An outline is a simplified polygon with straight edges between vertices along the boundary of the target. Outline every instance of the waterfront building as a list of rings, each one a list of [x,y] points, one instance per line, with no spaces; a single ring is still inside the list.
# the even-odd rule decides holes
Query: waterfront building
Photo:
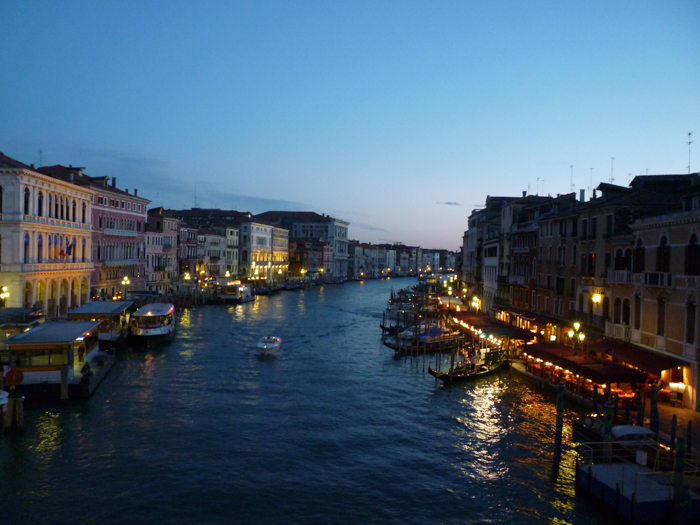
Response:
[[[584,351],[613,362],[638,368],[662,383],[660,399],[679,403],[690,408],[700,409],[698,367],[699,354],[697,302],[700,285],[700,201],[700,175],[637,176],[627,188],[602,182],[587,202],[582,191],[578,202],[574,193],[555,197],[526,197],[510,201],[501,207],[500,219],[489,206],[471,213],[469,230],[464,234],[463,271],[475,299],[470,302],[472,308],[484,310],[519,327],[531,330],[542,340]],[[507,279],[508,294],[503,293],[504,275]]]
[[[239,248],[239,230],[237,226],[231,222],[221,221],[217,221],[212,224],[212,229],[220,234],[224,239],[224,248],[222,251],[222,258],[224,266],[223,270],[224,274],[231,278],[237,276],[239,272],[238,262],[239,258],[238,250]]]
[[[177,261],[178,249],[177,242],[180,225],[179,219],[170,215],[162,207],[158,207],[148,210],[146,241],[146,252],[147,256],[146,267],[147,284],[148,290],[166,293],[172,289],[178,278]]]
[[[94,268],[91,257],[92,245],[92,204],[95,191],[45,174],[30,166],[0,153],[0,257],[1,283],[4,305],[12,307],[42,307],[50,317],[65,316],[68,311],[88,301],[91,275]]]
[[[103,176],[91,177],[83,173],[83,168],[57,165],[39,168],[41,172],[56,178],[93,190],[94,194],[92,205],[92,260],[95,268],[92,273],[90,297],[94,300],[115,297],[123,288],[122,282],[127,278],[132,290],[144,290],[146,285],[145,266],[145,227],[147,220],[147,208],[150,200],[138,196],[138,189],[131,195],[128,189],[121,190],[116,187],[117,178]]]
[[[205,276],[214,278],[220,282],[224,280],[227,272],[225,255],[226,253],[226,243],[225,230],[223,235],[218,229],[201,227],[198,233],[204,236],[205,241],[204,248],[205,251],[204,256]]]
[[[328,243],[317,240],[301,239],[291,239],[289,242],[289,270],[290,274],[306,280],[321,280],[326,276],[330,275],[333,267],[333,249]]]
[[[257,215],[258,219],[288,230],[291,238],[299,238],[315,240],[329,243],[333,249],[333,266],[330,277],[346,278],[348,274],[348,222],[325,215],[312,212],[276,211],[269,211]]]
[[[198,270],[197,270],[199,258],[198,255],[198,228],[181,221],[178,239],[178,261],[179,275],[181,280],[187,281],[186,276],[189,276],[190,283],[196,278]]]

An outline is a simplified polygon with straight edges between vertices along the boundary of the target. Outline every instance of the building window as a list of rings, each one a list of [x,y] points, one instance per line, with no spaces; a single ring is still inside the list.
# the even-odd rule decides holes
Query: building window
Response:
[[[25,234],[24,243],[24,263],[27,264],[30,262],[30,238],[28,233]]]
[[[636,245],[634,249],[633,260],[633,273],[643,273],[645,268],[645,249],[641,239],[638,239]]]
[[[25,188],[24,195],[24,214],[28,216],[30,209],[30,192],[28,188]]]
[[[86,205],[87,204],[83,203],[82,208],[82,222],[83,224],[86,223]]]
[[[625,298],[623,301],[622,306],[622,323],[627,326],[629,326],[630,322],[630,303],[629,299]]]
[[[42,264],[43,260],[43,238],[41,234],[38,235],[37,248],[37,262]]]
[[[641,295],[634,295],[634,329],[639,331],[641,322]]]
[[[42,215],[43,217],[43,192],[39,190],[38,199],[37,216],[41,217]]]
[[[665,326],[666,302],[663,298],[659,297],[657,300],[657,335],[661,336],[665,336]]]
[[[670,270],[670,247],[667,240],[666,236],[663,236],[657,249],[656,256],[656,271],[661,272],[668,273]]]
[[[76,219],[76,213],[77,205],[75,201],[73,201],[72,204],[72,222],[77,222]]]
[[[690,243],[686,246],[685,261],[685,274],[688,275],[696,276],[700,275],[700,246],[698,243],[698,236],[694,233],[690,239]]]
[[[622,303],[620,298],[618,297],[619,298],[615,298],[614,302],[613,311],[613,323],[615,324],[619,324],[621,323],[622,311]]]

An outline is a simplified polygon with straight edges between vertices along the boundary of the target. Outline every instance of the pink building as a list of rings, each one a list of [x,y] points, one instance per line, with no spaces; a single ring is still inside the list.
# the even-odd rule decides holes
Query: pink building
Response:
[[[90,177],[82,172],[83,168],[58,166],[40,168],[40,172],[71,183],[91,189],[95,192],[92,208],[92,260],[95,266],[91,276],[90,295],[92,299],[116,297],[127,289],[136,290],[146,290],[145,265],[145,225],[147,221],[147,206],[151,201],[138,196],[137,189],[132,195],[128,189],[122,191],[116,187],[116,178],[103,177]]]

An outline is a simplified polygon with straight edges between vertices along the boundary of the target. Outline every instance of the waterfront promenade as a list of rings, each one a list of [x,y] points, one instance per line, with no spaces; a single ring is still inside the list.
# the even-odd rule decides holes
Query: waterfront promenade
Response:
[[[687,432],[688,422],[692,420],[692,450],[695,452],[700,452],[700,412],[686,408],[671,405],[667,403],[660,402],[657,404],[659,415],[659,432],[661,440],[670,443],[673,416],[675,415],[677,419],[677,437],[686,437]],[[650,401],[647,399],[645,406],[644,426],[649,427],[650,421]],[[525,367],[519,360],[512,363],[513,369],[525,375],[530,376],[530,374],[525,371]],[[630,412],[633,421],[636,421],[638,413],[635,409]],[[534,379],[540,381],[539,377]]]

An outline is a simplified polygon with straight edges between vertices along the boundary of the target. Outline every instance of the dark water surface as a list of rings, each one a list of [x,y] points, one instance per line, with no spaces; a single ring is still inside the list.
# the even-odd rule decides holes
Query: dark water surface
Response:
[[[413,524],[436,523],[614,523],[592,504],[573,493],[573,453],[565,450],[562,473],[556,482],[550,480],[555,409],[551,398],[516,373],[449,388],[438,385],[423,369],[423,361],[398,358],[381,344],[379,322],[392,287],[396,290],[415,284],[415,280],[391,280],[318,287],[299,292],[286,292],[237,307],[208,306],[182,312],[176,338],[169,346],[122,352],[117,364],[91,399],[75,405],[32,408],[25,412],[25,435],[0,437],[0,524],[63,523],[390,523]],[[284,340],[279,355],[261,359],[255,346],[258,339],[271,333]]]

